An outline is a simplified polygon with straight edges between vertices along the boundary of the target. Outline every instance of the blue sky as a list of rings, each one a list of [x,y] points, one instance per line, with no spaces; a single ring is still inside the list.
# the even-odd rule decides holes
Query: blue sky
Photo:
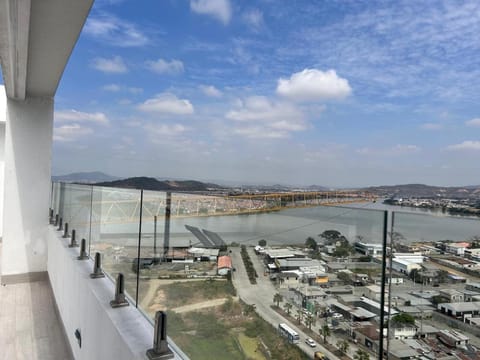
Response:
[[[277,183],[303,185],[355,186],[409,183],[426,183],[436,185],[463,185],[480,183],[480,53],[480,3],[476,1],[333,1],[145,0],[139,1],[97,0],[66,69],[56,96],[53,166],[54,174],[99,170],[118,176],[147,176],[234,181],[240,183]]]

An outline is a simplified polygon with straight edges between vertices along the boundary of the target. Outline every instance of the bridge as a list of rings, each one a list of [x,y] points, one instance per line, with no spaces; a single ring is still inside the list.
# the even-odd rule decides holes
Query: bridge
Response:
[[[375,201],[375,196],[365,191],[339,191],[299,192],[286,192],[254,194],[228,195],[206,195],[186,193],[171,193],[170,206],[170,218],[250,214],[277,211],[289,208],[300,208],[322,206],[344,205],[354,203]],[[92,197],[84,195],[73,197],[64,210],[74,222],[82,222],[81,218],[85,219],[90,218],[90,208],[92,222],[105,224],[114,223],[125,223],[138,222],[140,217],[140,207],[142,211],[142,221],[153,221],[156,217],[161,219],[165,216],[167,205],[167,192],[144,192],[143,202],[140,198],[138,190],[126,193],[124,189],[110,189]]]

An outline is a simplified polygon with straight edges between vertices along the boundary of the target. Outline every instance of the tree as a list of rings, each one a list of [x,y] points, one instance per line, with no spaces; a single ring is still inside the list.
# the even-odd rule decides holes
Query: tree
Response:
[[[325,343],[327,343],[327,337],[331,335],[331,333],[330,328],[329,328],[327,323],[326,323],[320,328],[319,332],[323,337],[324,344]]]
[[[322,233],[318,235],[328,241],[331,241],[339,239],[341,237],[341,233],[339,231],[335,230],[326,230]]]
[[[297,317],[296,317],[299,324],[301,323],[303,316],[303,312],[301,308],[298,308],[297,311]]]
[[[443,283],[447,282],[449,273],[446,271],[442,269],[439,269],[437,272],[437,279],[439,283]]]
[[[289,316],[290,314],[290,312],[293,306],[290,302],[286,302],[284,306],[286,311]]]
[[[480,237],[479,235],[475,235],[470,238],[471,246],[469,246],[473,249],[480,248]]]
[[[355,354],[354,357],[355,360],[368,360],[370,359],[370,355],[365,350],[359,349],[358,349]]]
[[[421,277],[420,271],[417,269],[413,269],[409,274],[409,278],[416,283],[420,283],[422,282]]]
[[[256,307],[255,306],[254,304],[245,304],[244,309],[243,311],[245,316],[248,316],[254,312]]]
[[[344,271],[339,271],[337,275],[338,279],[344,282],[345,283],[350,284],[352,280],[350,275],[348,273]]]
[[[264,247],[268,244],[267,243],[265,239],[262,239],[258,241],[258,245],[262,247]]]
[[[275,293],[273,299],[274,303],[276,303],[276,306],[279,307],[279,303],[283,301],[283,296],[279,293]]]
[[[326,305],[319,303],[315,301],[315,315],[318,316],[321,312],[323,315],[324,308],[325,310]]]
[[[318,249],[318,245],[314,238],[310,237],[308,237],[305,242],[306,247],[312,249],[313,251],[317,251]]]
[[[392,322],[398,324],[405,324],[414,325],[415,323],[415,318],[409,314],[405,313],[399,313],[392,317]]]
[[[342,354],[347,354],[350,345],[349,342],[347,340],[343,339],[344,340],[340,340],[337,342],[337,346],[339,350]]]
[[[305,325],[311,330],[312,325],[315,325],[316,320],[314,315],[309,313],[305,319]]]

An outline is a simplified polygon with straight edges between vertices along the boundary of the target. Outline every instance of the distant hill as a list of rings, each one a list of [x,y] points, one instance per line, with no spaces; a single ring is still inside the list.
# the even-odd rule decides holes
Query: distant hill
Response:
[[[480,198],[480,186],[450,187],[443,187],[431,186],[423,184],[407,184],[403,185],[381,186],[370,187],[363,189],[382,197],[407,197],[430,198],[453,198],[457,199],[476,198]]]
[[[149,190],[160,191],[203,191],[216,190],[224,188],[218,185],[191,180],[184,180],[180,181],[176,180],[170,180],[160,181],[155,178],[149,177],[134,177],[126,179],[97,183],[98,186],[114,187]]]
[[[102,172],[76,172],[78,173],[73,173],[65,175],[52,176],[52,181],[70,182],[87,183],[91,183],[104,182],[117,180],[120,178],[113,176],[109,175]]]

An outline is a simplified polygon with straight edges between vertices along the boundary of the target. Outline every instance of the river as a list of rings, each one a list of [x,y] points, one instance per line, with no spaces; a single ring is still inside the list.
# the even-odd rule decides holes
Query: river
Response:
[[[391,206],[378,202],[370,203],[353,204],[346,207],[321,206],[317,207],[288,209],[275,212],[244,215],[202,217],[184,218],[172,218],[170,229],[170,246],[176,246],[195,245],[197,240],[190,232],[185,229],[185,224],[216,232],[228,243],[235,242],[243,244],[257,244],[260,239],[265,239],[269,245],[294,244],[303,244],[308,236],[315,238],[325,230],[334,229],[339,231],[352,242],[358,236],[362,236],[364,242],[381,243],[383,231],[384,215],[385,210],[395,213],[394,231],[402,234],[406,242],[447,240],[458,241],[467,240],[476,235],[480,235],[480,219],[458,216],[450,216],[442,213],[424,209],[419,209]],[[143,222],[143,235],[142,244],[150,245],[153,240],[153,222]],[[159,221],[158,232],[158,238],[163,240],[163,225]],[[117,224],[114,229],[103,229],[109,232],[125,232],[126,228],[120,229]],[[129,233],[131,228],[133,234],[136,230],[129,226]]]

